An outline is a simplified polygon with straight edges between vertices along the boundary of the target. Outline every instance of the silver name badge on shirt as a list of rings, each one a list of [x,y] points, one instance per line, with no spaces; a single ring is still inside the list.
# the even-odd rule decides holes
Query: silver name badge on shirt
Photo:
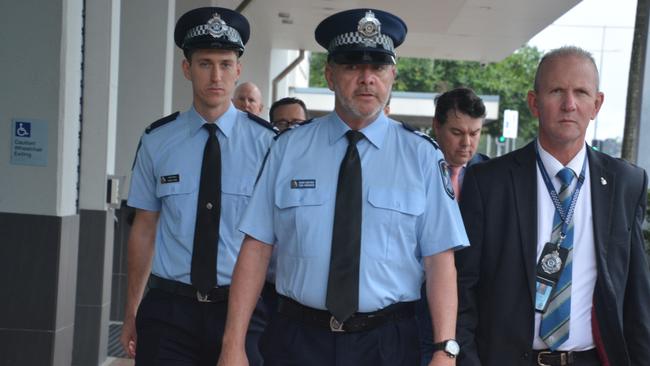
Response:
[[[161,176],[160,179],[161,184],[176,183],[180,181],[180,177],[179,174],[173,174],[175,175],[171,175]]]
[[[316,180],[314,179],[295,179],[290,182],[291,189],[315,189],[316,187]]]

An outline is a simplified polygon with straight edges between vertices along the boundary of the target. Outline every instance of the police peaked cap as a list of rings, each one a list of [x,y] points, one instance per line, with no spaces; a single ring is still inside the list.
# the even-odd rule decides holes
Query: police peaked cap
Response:
[[[182,15],[177,21],[174,32],[174,40],[177,46],[183,50],[204,49],[222,49],[233,50],[237,52],[241,55],[244,50],[244,46],[248,41],[250,33],[250,27],[246,18],[237,12],[229,9],[218,7],[203,7],[191,10]]]
[[[398,17],[385,11],[374,9],[353,9],[334,14],[323,20],[317,27],[315,31],[315,40],[328,51],[328,59],[341,64],[394,64],[396,56],[395,49],[404,42],[407,32],[407,25]]]

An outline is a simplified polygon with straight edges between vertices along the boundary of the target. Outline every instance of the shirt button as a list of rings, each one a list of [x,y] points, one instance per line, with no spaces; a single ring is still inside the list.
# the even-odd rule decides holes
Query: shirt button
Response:
[[[213,206],[212,203],[208,202],[206,205],[206,208],[209,210],[211,210]]]
[[[521,358],[525,360],[529,358],[529,354],[528,352],[524,352],[521,357]]]

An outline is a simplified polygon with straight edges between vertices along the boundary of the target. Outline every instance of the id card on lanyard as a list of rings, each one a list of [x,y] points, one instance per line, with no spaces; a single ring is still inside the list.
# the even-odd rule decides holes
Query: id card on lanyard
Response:
[[[558,239],[554,242],[547,242],[544,247],[536,267],[536,286],[535,309],[537,312],[544,313],[548,306],[550,298],[556,286],[565,267],[570,248],[564,245],[564,240],[569,227],[571,225],[575,208],[580,191],[585,179],[585,175],[587,156],[584,157],[582,168],[574,191],[571,196],[569,205],[567,211],[563,208],[558,194],[553,185],[550,177],[541,159],[539,152],[539,148],[536,142],[536,157],[539,168],[546,187],[557,213],[561,219],[561,230]]]

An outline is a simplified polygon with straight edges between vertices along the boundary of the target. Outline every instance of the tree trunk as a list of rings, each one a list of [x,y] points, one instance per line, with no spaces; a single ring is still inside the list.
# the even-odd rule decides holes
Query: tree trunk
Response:
[[[643,99],[644,77],[645,72],[647,47],[650,4],[650,0],[638,0],[637,3],[635,26],[630,64],[625,122],[622,149],[622,158],[631,162],[636,163],[638,154],[638,144],[639,140],[641,108]]]

